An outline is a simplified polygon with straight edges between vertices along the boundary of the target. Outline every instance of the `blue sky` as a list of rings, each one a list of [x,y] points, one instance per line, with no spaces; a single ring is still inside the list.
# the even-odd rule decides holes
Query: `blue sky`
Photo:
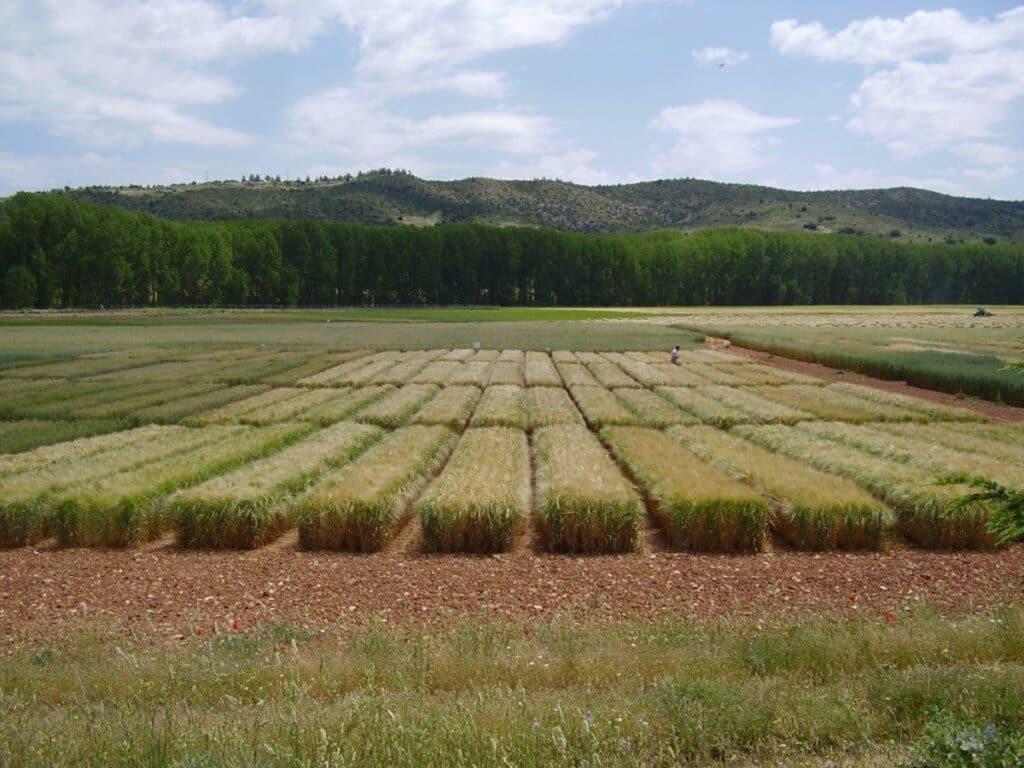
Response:
[[[0,5],[0,194],[67,185],[178,182],[268,173],[292,178],[389,166],[440,179],[480,176],[557,178],[591,184],[684,176],[808,189],[915,185],[955,194],[1024,199],[1024,6],[1002,3],[736,1],[724,0],[283,0],[106,0],[10,0]]]

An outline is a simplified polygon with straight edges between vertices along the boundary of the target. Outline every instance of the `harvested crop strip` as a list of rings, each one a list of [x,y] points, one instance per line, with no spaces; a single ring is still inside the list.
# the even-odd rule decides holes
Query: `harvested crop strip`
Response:
[[[827,387],[788,384],[779,386],[760,386],[750,390],[760,396],[778,403],[807,411],[819,419],[843,421],[858,423],[869,421],[897,421],[920,420],[926,417],[917,412],[897,406],[864,400],[844,392]]]
[[[620,461],[644,487],[652,503],[651,511],[674,547],[682,550],[736,552],[762,550],[765,544],[768,509],[766,501],[748,486],[733,479],[725,472],[708,464],[660,431],[635,427],[607,427],[601,433]]]
[[[481,391],[477,388],[472,386],[451,386],[443,388],[438,395],[420,410],[412,420],[416,423],[430,425],[445,425],[455,429],[461,429],[467,424],[481,395]]]
[[[816,436],[802,429],[777,425],[763,426],[737,426],[734,432],[775,452],[783,453],[826,472],[842,475],[856,482],[890,505],[897,513],[897,526],[900,533],[921,546],[932,549],[971,549],[992,547],[993,539],[987,528],[988,514],[984,505],[977,504],[950,511],[951,502],[969,490],[964,486],[939,486],[934,484],[935,474],[918,466],[895,462],[879,456],[860,451],[853,447]]]
[[[583,425],[559,425],[545,427],[534,432],[533,439],[537,468],[537,492],[536,515],[545,549],[554,552],[624,552],[634,550],[643,517],[643,510],[637,493],[596,438]]]
[[[775,514],[773,527],[796,548],[815,550],[848,549],[879,549],[893,523],[892,515],[886,507],[850,480],[822,472],[790,458],[773,453],[742,438],[711,427],[672,427],[667,433],[699,456],[745,482],[783,502],[783,507]]]
[[[344,420],[354,413],[394,391],[394,387],[387,385],[379,385],[349,389],[337,389],[333,390],[335,397],[303,412],[300,418],[305,421],[325,426]]]
[[[600,362],[587,364],[587,368],[597,381],[603,386],[607,388],[633,388],[643,386],[627,374],[618,366],[612,363],[605,361]]]
[[[582,412],[588,424],[595,429],[610,425],[639,425],[639,420],[611,391],[599,386],[581,386],[570,388],[572,396]]]
[[[527,352],[525,366],[525,381],[528,386],[562,387],[562,381],[551,359],[543,352]]]
[[[555,365],[559,374],[566,387],[587,386],[600,386],[599,382],[594,377],[586,367],[581,364],[575,363],[562,363],[556,361]]]
[[[160,537],[168,523],[162,501],[172,491],[199,481],[282,446],[309,430],[291,425],[263,428],[247,427],[221,427],[224,436],[187,451],[177,453],[129,471],[117,473],[85,484],[68,488],[55,495],[50,502],[54,510],[53,529],[61,546],[131,546]],[[204,428],[198,432],[214,431],[219,428]]]
[[[697,419],[677,407],[655,393],[645,389],[619,389],[613,391],[627,409],[634,413],[642,425],[659,428],[675,425],[686,424],[697,424]]]
[[[328,467],[346,462],[383,434],[379,428],[367,425],[345,422],[319,431],[277,452],[175,494],[169,501],[170,516],[179,546],[193,548],[224,548],[251,549],[272,541],[290,526],[285,497],[302,490]]]
[[[519,533],[530,504],[530,462],[528,442],[524,431],[504,428],[469,429],[461,439],[445,469],[416,503],[416,511],[420,518],[426,547],[433,551],[495,552],[508,550]]]
[[[511,385],[499,385],[486,388],[474,412],[471,422],[472,427],[492,427],[499,426],[525,429],[528,422],[524,389],[520,387]]]
[[[849,383],[838,383],[829,385],[829,389],[844,392],[859,398],[883,404],[892,405],[921,413],[938,420],[964,421],[971,421],[980,422],[985,420],[983,416],[974,412],[963,409],[947,406],[917,398]]]
[[[441,385],[445,384],[448,380],[460,367],[460,363],[454,360],[443,359],[432,362],[411,379],[411,383],[423,383]]]
[[[419,410],[425,404],[439,393],[440,389],[436,385],[418,384],[410,384],[392,391],[379,400],[364,408],[356,414],[355,420],[373,423],[388,428],[394,428],[402,425]]]
[[[814,419],[813,415],[808,412],[774,402],[747,390],[717,385],[701,388],[701,393],[726,404],[744,411],[751,415],[751,421],[762,423],[792,423],[803,420]]]
[[[369,552],[379,550],[392,539],[407,519],[410,504],[447,457],[456,440],[455,434],[447,427],[414,425],[402,428],[386,436],[353,462],[323,475],[313,488],[296,502],[294,516],[299,529],[300,546],[304,549],[344,550]]]
[[[655,390],[659,395],[667,399],[683,410],[695,416],[700,422],[722,428],[727,428],[736,424],[747,423],[753,420],[749,413],[703,394],[701,387],[660,387]]]
[[[500,360],[493,365],[488,383],[490,385],[501,385],[501,384],[522,386],[524,383],[524,378],[523,363]]]
[[[459,366],[452,374],[446,383],[450,385],[470,385],[482,388],[486,386],[493,364],[492,362],[470,361]]]
[[[535,429],[539,427],[556,424],[574,424],[583,425],[583,418],[567,392],[563,388],[545,387],[530,387],[526,392],[528,419],[530,427]]]

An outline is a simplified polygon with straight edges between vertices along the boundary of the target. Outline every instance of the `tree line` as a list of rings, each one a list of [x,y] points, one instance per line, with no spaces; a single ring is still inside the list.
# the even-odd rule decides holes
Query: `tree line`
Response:
[[[1024,246],[1013,244],[908,244],[861,236],[733,229],[617,235],[593,235],[536,228],[457,224],[423,228],[407,226],[383,227],[324,221],[262,221],[198,222],[169,221],[115,207],[82,203],[60,195],[20,193],[0,206],[0,301],[5,307],[232,306],[470,305],[573,306],[973,303],[1024,303]]]

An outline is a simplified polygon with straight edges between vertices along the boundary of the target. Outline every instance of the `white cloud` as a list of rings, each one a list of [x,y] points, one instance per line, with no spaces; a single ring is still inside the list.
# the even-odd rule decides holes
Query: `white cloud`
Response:
[[[828,163],[816,163],[814,167],[814,176],[791,178],[784,181],[777,180],[769,183],[789,188],[803,190],[876,189],[880,188],[911,187],[934,190],[951,194],[964,194],[966,190],[964,186],[942,176],[919,176],[882,172],[872,168],[859,168],[839,169]]]
[[[29,156],[0,151],[0,195],[6,195],[25,190],[48,190],[66,186],[82,186],[117,183],[130,184],[167,184],[188,182],[202,177],[200,170],[183,168],[142,169],[117,157],[91,152],[65,156]]]
[[[675,134],[675,145],[654,160],[653,167],[657,174],[678,176],[682,175],[715,178],[743,173],[759,168],[769,163],[769,147],[779,139],[772,134],[777,130],[793,126],[800,122],[799,118],[769,116],[758,113],[734,101],[711,100],[696,104],[665,108],[651,123],[651,127]]]
[[[963,156],[976,162],[988,165],[995,165],[1012,163],[1024,159],[1024,152],[1007,146],[977,142],[961,143],[957,148],[957,152]]]
[[[803,24],[791,19],[773,23],[771,27],[771,42],[782,54],[808,56],[822,60],[873,65],[897,63],[911,58],[955,52],[983,51],[1024,41],[1024,6],[1019,6],[996,16],[994,20],[984,19],[970,20],[956,10],[918,11],[902,19],[874,17],[853,22],[839,32],[829,32],[819,21]]]
[[[745,61],[749,58],[749,53],[732,49],[727,47],[708,47],[691,51],[691,55],[697,64],[705,66],[734,66]]]
[[[597,167],[594,162],[598,160],[597,153],[587,149],[574,149],[559,153],[544,155],[531,161],[521,162],[502,161],[492,173],[496,178],[513,179],[529,179],[538,178],[555,179],[587,185],[607,184],[627,181]]]
[[[973,168],[968,168],[963,171],[964,176],[984,182],[989,183],[1000,181],[1016,176],[1018,173],[1018,169],[1012,166],[1006,165],[995,167]]]

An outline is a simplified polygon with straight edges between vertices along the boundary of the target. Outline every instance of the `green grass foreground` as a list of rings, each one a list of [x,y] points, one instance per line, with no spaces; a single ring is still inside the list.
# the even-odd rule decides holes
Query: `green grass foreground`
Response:
[[[950,721],[1016,733],[1024,719],[1024,608],[1009,607],[953,620],[929,612],[841,621],[812,618],[766,626],[750,620],[703,624],[625,622],[608,626],[564,620],[523,627],[484,622],[398,628],[378,622],[340,637],[322,636],[289,625],[172,641],[119,637],[79,630],[55,643],[10,646],[0,662],[0,765],[149,766],[397,766],[771,764],[897,765],[907,760],[930,724]]]

